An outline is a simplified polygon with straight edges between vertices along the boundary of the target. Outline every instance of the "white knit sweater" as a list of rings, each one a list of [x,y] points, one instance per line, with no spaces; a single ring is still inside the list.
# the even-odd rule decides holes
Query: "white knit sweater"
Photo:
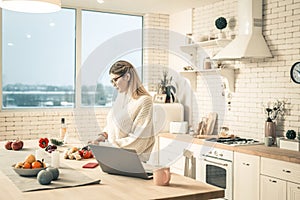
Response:
[[[154,145],[155,140],[154,136],[153,127],[153,121],[152,117],[153,109],[152,97],[144,95],[137,99],[133,99],[125,94],[120,92],[112,108],[108,114],[106,126],[103,130],[108,133],[108,142],[109,142],[116,146],[127,149],[133,149],[139,154],[141,159],[144,161],[148,160],[150,154]]]

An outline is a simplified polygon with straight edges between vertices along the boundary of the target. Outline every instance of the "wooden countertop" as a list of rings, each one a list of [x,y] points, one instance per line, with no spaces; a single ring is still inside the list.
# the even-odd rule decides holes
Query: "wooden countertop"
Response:
[[[248,145],[232,146],[211,142],[206,141],[203,139],[193,138],[193,137],[189,135],[185,135],[166,133],[161,133],[159,136],[183,141],[188,142],[190,142],[194,144],[206,145],[211,146],[218,148],[225,149],[248,154],[264,157],[293,163],[300,164],[300,152],[283,149],[281,149],[275,146],[267,147],[266,146],[262,144],[256,145]]]
[[[92,169],[85,169],[81,167],[88,162],[96,162],[96,159],[87,159],[79,161],[63,159],[63,155],[62,152],[60,162],[73,168],[90,177],[99,177],[101,180],[100,184],[89,185],[85,186],[36,191],[32,192],[21,192],[13,182],[0,170],[0,197],[12,200],[27,200],[40,199],[49,200],[53,199],[60,200],[70,199],[74,200],[81,199],[118,199],[122,200],[135,199],[207,199],[224,197],[224,190],[220,188],[186,177],[176,174],[172,174],[170,184],[169,186],[158,186],[154,185],[153,180],[145,180],[137,178],[113,175],[103,173],[99,167]],[[8,151],[4,149],[4,142],[0,142],[1,151]],[[29,141],[24,141],[24,146],[28,149]],[[32,148],[34,154],[34,149],[39,148],[38,147]],[[59,146],[60,151],[64,150],[60,148]]]

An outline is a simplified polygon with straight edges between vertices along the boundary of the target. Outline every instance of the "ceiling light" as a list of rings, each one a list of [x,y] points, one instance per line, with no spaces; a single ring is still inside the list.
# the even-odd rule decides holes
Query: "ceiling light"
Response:
[[[98,0],[96,1],[100,4],[103,4],[104,2],[104,0]]]
[[[61,0],[4,0],[0,1],[0,7],[4,9],[20,12],[33,13],[49,13],[59,11],[61,8]]]

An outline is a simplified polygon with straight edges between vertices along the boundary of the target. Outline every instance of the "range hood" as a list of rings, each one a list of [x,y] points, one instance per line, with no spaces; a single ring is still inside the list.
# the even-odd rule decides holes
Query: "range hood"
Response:
[[[231,59],[254,58],[260,58],[273,57],[264,38],[262,34],[262,26],[263,22],[262,17],[262,0],[238,0],[238,15],[239,33],[234,40],[230,43],[213,57],[213,59]]]

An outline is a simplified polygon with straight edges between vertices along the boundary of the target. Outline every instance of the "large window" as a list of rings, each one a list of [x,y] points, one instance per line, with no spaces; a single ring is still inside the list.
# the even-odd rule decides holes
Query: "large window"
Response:
[[[62,9],[61,11],[49,14],[29,14],[2,10],[2,109],[15,108],[55,108],[74,107],[75,105],[88,106],[110,106],[115,92],[110,83],[108,72],[110,65],[117,60],[122,59],[130,61],[137,68],[141,76],[142,56],[142,16],[137,16],[82,10],[78,10],[82,13],[76,17],[76,9]],[[81,34],[76,34],[76,28],[77,24],[81,24]],[[76,64],[76,58],[80,57],[81,62]],[[76,103],[74,99],[82,101]],[[81,88],[76,90],[76,85]],[[80,95],[76,91],[81,91]],[[81,77],[76,80],[75,77]]]
[[[82,11],[82,63],[81,76],[82,80],[81,89],[81,106],[110,106],[114,97],[114,90],[109,80],[109,76],[108,71],[111,64],[117,60],[121,59],[129,61],[137,68],[141,77],[142,55],[142,17],[138,16],[126,15],[119,14],[88,11]]]
[[[64,9],[57,13],[45,14],[32,14],[9,11],[2,9],[2,92],[3,108],[38,107],[71,107],[74,105],[75,75],[75,9]]]

